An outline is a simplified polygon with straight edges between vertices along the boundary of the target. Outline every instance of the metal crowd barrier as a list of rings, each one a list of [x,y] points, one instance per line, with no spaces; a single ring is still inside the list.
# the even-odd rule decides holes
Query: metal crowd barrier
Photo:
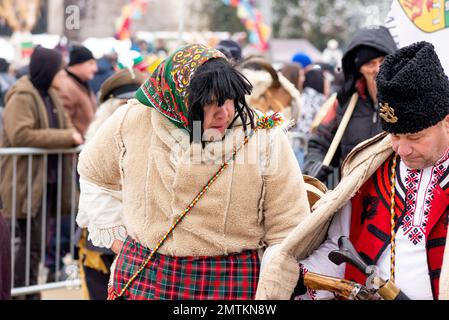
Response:
[[[13,207],[12,205],[11,219],[9,221],[11,237],[11,270],[12,296],[36,293],[57,288],[68,288],[79,287],[81,283],[75,259],[75,226],[76,190],[78,186],[76,167],[78,155],[82,148],[82,146],[75,148],[65,149],[8,148],[0,148],[0,157],[12,157],[13,167],[11,186]],[[31,250],[32,187],[33,179],[33,160],[37,157],[41,157],[43,164],[43,190],[41,212],[42,225],[41,232],[40,260],[37,284],[30,284]],[[55,267],[55,276],[53,280],[48,282],[45,276],[46,267],[45,266],[48,222],[47,209],[47,167],[49,155],[57,155],[57,176],[56,191],[57,197],[56,204]],[[16,229],[18,225],[16,204],[17,186],[26,183],[27,185],[27,195],[26,240],[25,273],[25,287],[14,287],[15,265],[18,244],[21,240],[16,238]],[[68,262],[64,268],[64,275],[60,271],[61,251],[62,197],[63,187],[62,183],[63,165],[63,156],[69,156],[71,160],[71,198],[70,221],[70,257],[65,257]],[[19,157],[27,157],[27,177],[26,181],[17,181],[17,164]],[[4,178],[0,171],[0,179]]]

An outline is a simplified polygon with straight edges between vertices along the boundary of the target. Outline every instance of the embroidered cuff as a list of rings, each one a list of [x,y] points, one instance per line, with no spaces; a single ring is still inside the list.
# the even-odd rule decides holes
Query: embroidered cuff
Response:
[[[295,288],[294,295],[294,300],[317,300],[317,293],[316,291],[312,289],[308,289],[308,288],[304,286],[304,276],[307,274],[308,270],[304,265],[300,264],[299,263],[300,272],[300,276],[297,287]]]
[[[117,240],[124,241],[127,236],[127,231],[124,225],[120,225],[107,228],[99,228],[91,224],[88,226],[89,236],[89,240],[91,240],[93,245],[98,247],[102,247],[111,248],[114,241]]]

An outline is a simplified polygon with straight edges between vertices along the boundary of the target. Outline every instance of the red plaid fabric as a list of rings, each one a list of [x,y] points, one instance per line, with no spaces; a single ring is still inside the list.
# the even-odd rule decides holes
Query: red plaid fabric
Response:
[[[256,250],[249,250],[241,253],[214,257],[172,257],[156,253],[143,271],[132,283],[122,298],[129,300],[244,300],[253,299],[256,292],[259,274],[260,263]],[[114,299],[141,265],[150,253],[150,249],[144,247],[135,241],[128,237],[118,258],[113,277],[112,285],[109,289],[109,299]]]

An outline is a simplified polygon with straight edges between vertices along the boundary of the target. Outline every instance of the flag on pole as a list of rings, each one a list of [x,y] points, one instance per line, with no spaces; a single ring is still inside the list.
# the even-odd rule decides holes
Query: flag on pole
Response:
[[[426,41],[433,44],[447,75],[449,75],[449,4],[449,0],[393,0],[390,11],[385,21],[385,25],[390,31],[398,46],[403,47],[418,41]]]
[[[270,34],[270,28],[265,24],[264,24],[262,15],[258,9],[254,5],[252,1],[248,0],[222,0],[225,5],[231,6],[237,8],[237,16],[242,22],[249,34],[249,42],[263,52],[268,51],[268,41]]]
[[[147,8],[147,4],[148,0],[130,0],[128,4],[124,5],[121,10],[121,15],[116,21],[116,31],[115,38],[119,40],[129,39],[131,35],[131,25],[133,21],[141,19],[143,15]]]

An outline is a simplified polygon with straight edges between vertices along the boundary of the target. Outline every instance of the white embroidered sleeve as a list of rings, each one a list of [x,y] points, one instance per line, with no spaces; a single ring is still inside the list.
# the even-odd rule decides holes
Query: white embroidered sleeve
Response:
[[[323,242],[319,248],[315,250],[312,254],[305,259],[300,261],[301,269],[304,273],[308,271],[334,277],[344,278],[345,270],[345,263],[338,266],[329,260],[328,255],[331,251],[338,249],[338,239],[342,236],[349,236],[351,217],[351,208],[352,210],[351,202],[350,202],[342,208],[334,217],[328,231],[327,239]],[[298,300],[320,299],[334,299],[334,294],[327,291],[320,291],[308,290],[308,293],[297,297]]]
[[[108,189],[99,186],[95,184],[80,178],[80,188],[81,190],[79,204],[79,210],[76,221],[79,226],[88,229],[89,233],[89,238],[95,246],[110,248],[115,240],[124,241],[128,235],[122,219],[122,213],[123,209],[122,200],[122,192]]]

